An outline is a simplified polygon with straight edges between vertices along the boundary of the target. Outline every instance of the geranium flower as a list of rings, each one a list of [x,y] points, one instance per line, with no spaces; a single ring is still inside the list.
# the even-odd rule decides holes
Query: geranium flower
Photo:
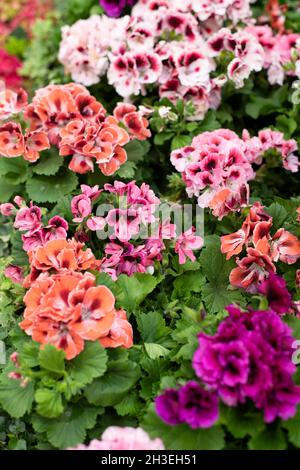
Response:
[[[127,450],[164,450],[164,446],[161,439],[157,438],[151,440],[147,433],[140,428],[109,426],[104,432],[100,440],[93,439],[88,445],[81,444],[68,450]]]
[[[110,340],[112,329],[118,329],[121,325],[113,326],[116,318],[117,322],[119,317],[114,308],[115,299],[111,291],[105,286],[95,286],[95,277],[89,273],[72,273],[68,270],[51,276],[46,273],[42,274],[33,283],[24,298],[25,306],[24,319],[19,326],[36,341],[42,344],[52,344],[66,353],[66,358],[70,360],[79,354],[84,348],[84,340],[94,341],[109,335]],[[127,339],[123,338],[122,344],[129,348],[132,343],[132,331],[126,323],[126,315],[123,311],[121,329],[128,335]]]
[[[187,256],[191,261],[195,261],[195,256],[192,250],[196,250],[202,248],[203,244],[203,239],[199,236],[195,235],[195,229],[192,227],[179,236],[176,241],[175,247],[175,251],[179,256],[179,263],[183,265],[186,261]]]
[[[270,308],[279,314],[284,314],[289,312],[292,306],[292,297],[287,289],[285,280],[279,276],[274,274],[275,273],[270,273],[267,279],[260,284],[257,290],[266,297],[268,301]]]

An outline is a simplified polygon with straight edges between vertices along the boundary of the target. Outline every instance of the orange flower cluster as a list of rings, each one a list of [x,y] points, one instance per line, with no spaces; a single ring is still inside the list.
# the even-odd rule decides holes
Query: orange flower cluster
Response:
[[[126,317],[126,311],[115,309],[115,299],[113,294],[107,287],[102,285],[96,286],[95,276],[89,272],[81,272],[99,267],[99,263],[89,249],[83,251],[83,245],[73,240],[58,239],[50,241],[30,253],[31,272],[24,282],[25,287],[30,287],[24,298],[25,306],[24,319],[19,326],[36,341],[42,344],[52,344],[58,348],[64,350],[67,359],[72,359],[84,349],[84,340],[94,341],[98,340],[104,347],[116,347],[121,346],[127,348],[132,347],[133,337],[132,328]]]
[[[300,257],[300,242],[298,238],[286,230],[281,228],[273,235],[270,234],[272,226],[272,217],[267,214],[259,202],[256,202],[252,207],[241,228],[236,232],[221,237],[221,251],[226,254],[226,260],[241,253],[245,246],[247,255],[241,259],[236,258],[237,267],[232,270],[230,274],[230,282],[233,286],[243,288],[251,292],[255,292],[259,283],[263,281],[268,276],[270,272],[276,272],[275,262],[281,261],[288,264],[294,264]]]
[[[72,156],[69,167],[72,171],[82,174],[94,170],[94,164],[98,165],[103,174],[112,176],[127,159],[127,154],[123,147],[130,139],[128,132],[124,128],[119,126],[119,120],[112,116],[106,116],[106,110],[88,91],[84,86],[72,83],[65,85],[50,85],[37,91],[31,103],[23,106],[24,110],[24,119],[29,122],[29,126],[24,136],[20,125],[12,121],[6,123],[0,127],[0,155],[7,157],[15,157],[23,155],[25,159],[34,162],[39,159],[39,152],[53,145],[57,146],[61,156]],[[134,128],[131,134],[137,138],[144,139],[149,131],[143,133],[143,128],[149,123],[136,112],[131,114],[129,125]],[[7,119],[11,114],[23,110],[19,107],[10,108],[11,97],[0,93],[0,119]],[[1,113],[1,109],[7,112]]]

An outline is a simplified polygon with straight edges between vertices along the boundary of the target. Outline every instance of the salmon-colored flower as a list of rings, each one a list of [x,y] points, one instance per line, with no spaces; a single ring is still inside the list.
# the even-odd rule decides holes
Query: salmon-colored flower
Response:
[[[43,131],[31,131],[33,132],[25,133],[25,138],[24,159],[31,162],[36,162],[39,158],[39,152],[44,150],[50,148],[50,145],[47,134]]]
[[[121,147],[116,145],[114,153],[110,161],[106,163],[102,163],[98,165],[99,169],[101,170],[104,175],[109,176],[113,174],[119,169],[121,165],[125,163],[127,159],[127,154],[125,150]]]
[[[221,252],[226,255],[226,260],[230,259],[233,255],[237,255],[238,254],[242,251],[243,247],[247,241],[248,235],[249,230],[245,231],[243,228],[238,230],[238,231],[228,235],[221,236]]]
[[[118,103],[118,104],[114,111],[114,116],[117,120],[125,125],[130,136],[138,139],[139,140],[145,140],[151,136],[151,132],[148,128],[149,124],[148,120],[143,116],[141,112],[137,111],[137,109],[134,105],[127,103]]]
[[[127,319],[126,313],[123,309],[119,309],[121,310],[116,311],[114,321],[110,329],[108,334],[104,337],[99,339],[100,344],[105,347],[110,348],[120,347],[121,346],[125,348],[130,348],[133,344],[133,332],[131,324],[130,324]]]
[[[272,256],[275,261],[279,260],[285,262],[283,263],[291,264],[295,263],[300,257],[300,242],[297,237],[281,227],[275,234],[272,239]]]
[[[237,260],[238,267],[234,268],[231,272],[229,277],[231,285],[236,287],[243,288],[251,292],[256,290],[258,284],[264,280],[267,276],[269,272],[275,272],[275,267],[272,262],[271,258],[267,255],[263,254],[256,250],[252,248],[248,248],[247,252],[247,256],[241,260]]]
[[[29,259],[31,267],[40,272],[45,271],[53,270],[58,272],[62,270],[75,271],[84,271],[90,269],[97,269],[99,263],[94,256],[90,248],[83,250],[84,244],[81,243],[74,240],[66,240],[61,238],[59,239],[52,240],[39,247],[36,250],[29,252]]]
[[[126,319],[125,311],[118,312],[114,309],[115,299],[111,291],[105,286],[95,286],[95,277],[89,273],[73,273],[67,272],[50,276],[46,273],[42,274],[33,284],[25,296],[24,301],[26,308],[24,314],[24,319],[19,326],[36,341],[42,344],[52,344],[58,348],[64,350],[67,359],[72,359],[84,349],[84,340],[93,341],[108,337],[107,342],[110,338],[112,343],[104,347],[115,347],[120,344],[127,348],[132,345],[130,332],[131,328]]]
[[[8,122],[0,127],[0,156],[11,158],[21,156],[24,152],[24,139],[21,128],[20,124],[12,122]]]

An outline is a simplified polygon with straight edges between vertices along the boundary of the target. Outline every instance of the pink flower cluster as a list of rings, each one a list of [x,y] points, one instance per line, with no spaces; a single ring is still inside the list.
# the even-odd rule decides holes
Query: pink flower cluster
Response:
[[[255,178],[255,173],[252,167],[253,163],[257,165],[261,164],[263,155],[267,150],[274,149],[281,154],[284,169],[297,173],[299,164],[298,159],[294,154],[297,149],[297,144],[295,140],[285,140],[282,133],[270,130],[260,131],[257,137],[250,138],[248,131],[244,131],[242,139],[233,131],[226,129],[221,129],[211,132],[205,132],[195,137],[190,145],[176,150],[171,153],[171,162],[181,174],[186,186],[188,197],[196,196],[200,207],[212,209],[213,215],[220,219],[229,212],[237,211],[248,204],[249,196],[249,190],[248,181]]]
[[[275,34],[269,26],[258,26],[252,25],[245,28],[245,31],[256,37],[263,49],[263,68],[267,70],[268,79],[270,84],[275,84],[282,85],[286,75],[296,75],[300,78],[300,69],[296,61],[296,70],[291,66],[294,61],[294,55],[297,49],[300,50],[300,34],[296,33],[279,33]]]
[[[31,202],[29,206],[27,206],[23,199],[16,195],[14,201],[17,207],[10,203],[5,203],[0,205],[0,211],[2,215],[15,217],[14,224],[14,228],[24,233],[22,234],[23,248],[28,253],[43,245],[49,241],[57,239],[67,239],[68,224],[66,220],[59,216],[54,216],[49,219],[47,225],[43,225],[42,220],[42,210]]]
[[[292,376],[296,370],[296,366],[292,363],[293,343],[292,331],[274,311],[254,311],[242,312],[234,306],[228,306],[229,316],[221,322],[215,335],[211,336],[203,333],[199,333],[199,347],[194,356],[193,366],[197,376],[212,390],[217,392],[221,400],[229,406],[236,406],[250,401],[254,403],[255,407],[264,412],[264,419],[266,423],[272,422],[277,418],[287,420],[295,415],[300,399],[300,387],[295,385]]]
[[[10,54],[4,49],[0,48],[0,80],[3,80],[7,86],[16,89],[20,87],[22,80],[19,74],[19,70],[22,65],[21,61],[16,57]]]
[[[110,426],[106,429],[102,435],[101,440],[94,439],[87,445],[81,444],[68,450],[140,450],[163,450],[164,446],[161,440],[158,438],[151,440],[147,433],[143,429],[139,428]]]
[[[180,264],[185,263],[186,259],[196,260],[193,251],[201,248],[203,244],[202,238],[195,234],[195,229],[191,227],[176,238],[176,226],[171,223],[169,218],[160,219],[159,212],[160,201],[148,185],[144,183],[139,187],[132,181],[126,184],[115,180],[113,185],[105,183],[104,190],[99,190],[97,186],[91,188],[85,185],[81,186],[81,194],[73,197],[71,207],[74,217],[73,221],[80,224],[75,237],[82,240],[86,235],[86,230],[97,231],[104,234],[104,238],[109,238],[109,242],[105,244],[104,249],[105,256],[101,261],[101,270],[111,275],[114,280],[121,274],[125,273],[130,276],[136,272],[148,272],[153,273],[155,261],[160,261],[162,257],[162,252],[166,247],[163,240],[176,240],[174,248],[179,257]],[[93,215],[93,203],[101,195],[105,203],[102,215]],[[97,213],[103,209],[100,204]]]
[[[210,40],[212,33],[219,30],[224,19],[228,18],[235,24],[249,15],[249,1],[218,0],[209,2],[153,1],[140,2],[133,8],[131,17],[127,16],[119,19],[93,16],[86,20],[81,20],[71,26],[63,26],[59,55],[59,59],[67,71],[71,73],[72,79],[88,86],[99,82],[100,78],[106,74],[110,84],[114,86],[118,94],[127,98],[133,95],[145,94],[147,84],[158,84],[160,97],[166,97],[173,102],[177,100],[192,101],[195,108],[195,119],[201,119],[209,108],[217,108],[220,102],[222,86],[226,83],[227,77],[223,75],[217,76],[215,72],[217,68],[217,59],[224,49],[231,51],[233,56],[228,68],[228,78],[233,80],[236,86],[240,87],[253,70],[260,71],[263,65],[263,49],[255,36],[244,31],[232,32],[228,29],[224,29]]]

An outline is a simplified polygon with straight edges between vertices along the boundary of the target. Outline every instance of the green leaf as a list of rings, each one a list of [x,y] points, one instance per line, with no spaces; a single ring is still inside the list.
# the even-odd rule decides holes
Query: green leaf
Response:
[[[148,432],[152,438],[160,437],[168,450],[218,450],[224,448],[224,434],[222,430],[218,425],[208,429],[203,429],[193,430],[186,425],[169,426],[162,421],[155,413],[153,405],[152,404],[142,423],[142,428]]]
[[[225,308],[228,304],[235,303],[244,304],[242,292],[237,290],[229,290],[225,284],[213,283],[212,282],[205,285],[202,290],[203,297],[202,297],[205,304],[210,313],[217,313]]]
[[[151,343],[145,343],[144,346],[147,353],[151,360],[152,359],[156,359],[159,357],[164,357],[168,355],[170,351],[166,348],[160,345],[161,344]]]
[[[259,431],[262,431],[265,427],[261,413],[257,412],[256,413],[252,413],[244,409],[237,407],[230,407],[224,406],[222,410],[222,421],[227,427],[231,434],[237,439],[241,439],[249,435],[251,436],[255,434]]]
[[[158,279],[149,274],[137,273],[130,277],[124,274],[120,275],[116,282],[117,290],[117,294],[118,304],[125,309],[128,310],[128,314],[134,311],[138,305],[140,305],[147,295],[151,293],[155,288],[158,283]]]
[[[122,165],[121,166],[117,172],[117,176],[121,178],[128,179],[130,179],[134,178],[136,168],[136,164],[135,163],[131,161],[128,161]]]
[[[87,387],[85,394],[89,402],[90,403],[97,406],[112,406],[117,404],[128,392],[134,385],[140,376],[140,369],[136,363],[129,361],[121,361],[112,361],[109,363],[107,372],[100,378],[95,380],[92,384]]]
[[[49,151],[45,151],[41,156],[37,164],[32,167],[33,172],[39,175],[55,175],[63,164],[63,157],[59,156],[57,152]]]
[[[137,416],[140,410],[141,410],[142,404],[141,402],[136,395],[131,393],[131,394],[126,395],[123,400],[118,403],[115,407],[115,408],[117,412],[120,416],[133,415]]]
[[[249,101],[246,105],[245,110],[247,115],[248,115],[254,119],[257,119],[261,114],[261,116],[269,114],[275,111],[278,112],[283,104],[287,96],[288,90],[287,85],[284,85],[273,92],[270,97],[264,97],[257,94],[253,93],[249,96]]]
[[[14,231],[11,238],[12,249],[11,250],[11,254],[13,258],[13,262],[17,265],[21,266],[28,265],[28,257],[27,253],[23,250],[23,242],[21,236],[22,236],[20,232],[18,231]]]
[[[30,199],[36,202],[40,203],[49,202],[51,203],[56,202],[62,197],[72,192],[77,186],[78,179],[76,175],[67,169],[62,169],[58,174],[53,176],[39,175],[32,176],[26,183],[26,189],[28,193]]]
[[[19,193],[21,190],[21,186],[16,186],[11,184],[10,182],[6,181],[4,177],[1,177],[0,192],[0,203],[4,203],[9,201],[13,195]]]
[[[234,265],[234,260],[227,261],[225,257],[221,252],[220,247],[220,238],[214,235],[212,236],[206,237],[206,244],[200,256],[200,264],[207,279],[208,279],[208,283],[202,288],[203,299],[207,307],[211,313],[216,313],[223,309],[227,305],[234,302],[243,304],[243,297],[241,292],[237,290],[228,290],[229,278],[229,274]]]
[[[36,391],[35,396],[35,400],[37,403],[37,412],[41,415],[45,417],[52,418],[58,417],[63,411],[63,407],[61,394],[57,390],[45,388],[41,388]]]
[[[124,148],[125,149],[127,153],[127,157],[128,161],[133,162],[137,162],[142,160],[145,154],[146,155],[147,154],[150,148],[150,143],[147,141],[140,141],[135,139],[135,140],[130,141]]]
[[[194,271],[186,272],[182,274],[175,279],[173,284],[175,289],[176,295],[182,297],[188,295],[192,292],[200,293],[205,281],[204,277],[199,271]]]
[[[276,202],[270,205],[267,209],[268,214],[272,216],[273,220],[274,229],[277,229],[282,227],[284,223],[288,216],[288,212],[287,211],[283,206]]]
[[[83,405],[77,403],[77,404],[71,406],[58,418],[53,419],[42,417],[36,414],[32,416],[32,423],[35,431],[39,433],[46,432],[48,439],[53,446],[61,449],[65,449],[83,442],[86,435],[86,430],[95,427],[97,416],[104,411],[100,408],[96,408]]]
[[[253,436],[250,440],[248,445],[250,450],[282,450],[286,449],[287,445],[285,437],[283,432],[279,426],[274,427],[275,425],[270,426],[264,430],[259,432]]]
[[[297,123],[292,117],[284,116],[286,115],[281,115],[276,118],[276,128],[280,131],[284,133],[285,137],[285,138],[289,139],[295,131],[297,128]]]
[[[174,150],[185,146],[190,144],[191,142],[191,137],[187,135],[178,135],[180,136],[176,136],[172,139],[171,146],[171,150]]]
[[[288,432],[289,441],[295,446],[295,447],[300,448],[300,412],[299,410],[295,417],[287,421],[282,421],[282,425]]]
[[[44,348],[40,350],[39,355],[39,361],[41,368],[42,368],[59,375],[63,375],[65,371],[65,366],[64,361],[65,355],[64,351],[58,349],[54,346],[50,344],[46,344]]]
[[[4,410],[11,416],[15,418],[21,418],[25,413],[30,412],[32,405],[34,397],[34,386],[32,382],[28,382],[25,387],[21,387],[20,380],[16,380],[10,379],[7,376],[1,379],[0,386],[0,402]]]
[[[69,222],[71,222],[74,216],[73,215],[71,209],[71,201],[72,197],[71,195],[67,195],[61,198],[60,198],[56,205],[54,207],[49,216],[54,216],[58,214],[62,217],[63,217]]]
[[[111,290],[114,291],[115,287],[116,287],[115,283],[110,276],[106,273],[102,272],[96,272],[94,274],[96,278],[96,285],[103,285],[107,287]]]
[[[70,367],[68,371],[71,378],[77,382],[80,387],[90,383],[96,378],[102,376],[105,372],[107,368],[107,354],[103,347],[99,344],[101,343],[94,341],[96,342],[86,342],[84,351],[80,353],[77,357],[70,362]]]
[[[5,181],[10,184],[14,186],[25,181],[26,181],[28,164],[22,157],[10,158],[0,157],[0,176],[5,176]],[[1,181],[3,180],[1,177]]]

